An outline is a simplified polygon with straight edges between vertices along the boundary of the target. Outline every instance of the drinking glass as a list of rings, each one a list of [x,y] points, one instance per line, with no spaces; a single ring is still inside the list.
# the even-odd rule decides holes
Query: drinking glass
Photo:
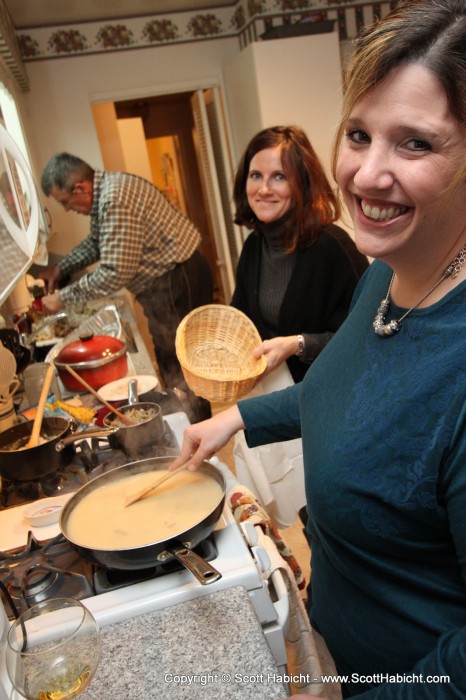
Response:
[[[8,673],[14,688],[28,700],[70,700],[81,694],[90,682],[97,668],[100,657],[100,633],[96,621],[84,605],[77,600],[69,598],[55,598],[41,602],[24,612],[12,625],[8,633],[6,649],[6,664]]]

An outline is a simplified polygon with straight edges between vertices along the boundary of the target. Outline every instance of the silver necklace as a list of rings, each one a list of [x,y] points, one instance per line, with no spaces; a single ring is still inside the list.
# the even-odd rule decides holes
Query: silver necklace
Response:
[[[374,330],[377,335],[383,338],[391,336],[399,331],[405,318],[427,298],[443,281],[449,277],[455,279],[466,261],[466,246],[464,246],[452,262],[448,266],[439,280],[421,297],[417,303],[408,310],[397,320],[393,320],[385,324],[386,317],[390,307],[390,294],[395,275],[393,274],[390,281],[386,296],[381,302],[374,320],[373,325]]]

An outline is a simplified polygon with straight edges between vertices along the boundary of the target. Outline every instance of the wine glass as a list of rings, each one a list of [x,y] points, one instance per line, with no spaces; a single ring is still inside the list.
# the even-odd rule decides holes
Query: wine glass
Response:
[[[8,633],[6,649],[6,664],[9,677],[15,689],[29,700],[70,700],[81,694],[90,682],[97,668],[100,657],[100,633],[96,622],[92,615],[82,603],[77,600],[69,598],[53,598],[37,604],[26,611],[13,623]]]

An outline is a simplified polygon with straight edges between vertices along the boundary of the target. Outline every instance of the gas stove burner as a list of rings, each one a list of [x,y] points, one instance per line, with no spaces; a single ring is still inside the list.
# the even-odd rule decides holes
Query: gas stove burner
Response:
[[[91,564],[78,555],[63,535],[59,535],[40,544],[29,532],[28,542],[24,547],[0,553],[0,580],[1,596],[10,619],[16,616],[16,611],[24,609],[51,597],[61,596],[82,599],[95,595],[95,590],[92,582],[93,568]]]
[[[169,424],[170,416],[164,416],[164,433],[154,444],[130,455],[126,454],[121,448],[110,444],[106,438],[83,439],[77,446],[70,461],[57,471],[38,480],[24,481],[16,481],[1,478],[0,503],[0,510],[28,503],[42,498],[61,495],[74,492],[90,480],[106,472],[131,462],[149,457],[176,456],[179,451],[179,446],[174,432]]]
[[[47,496],[51,496],[55,494],[59,488],[61,478],[59,474],[52,474],[43,478],[40,483],[43,493]]]
[[[59,556],[63,554],[67,554],[74,551],[68,540],[61,534],[58,535],[41,546],[41,552],[43,557],[50,561],[55,557]]]
[[[25,571],[21,581],[21,599],[26,601],[29,607],[49,598],[66,595],[68,597],[82,599],[94,594],[93,588],[85,575],[75,573],[44,564],[38,564],[31,567]]]
[[[65,494],[75,491],[89,479],[79,470],[73,469],[73,465],[68,465],[59,471],[36,480],[22,481],[16,481],[7,479],[2,477],[1,481],[0,500],[0,510],[7,508],[24,504],[43,498]]]
[[[96,594],[125,587],[126,586],[157,578],[168,574],[181,571],[185,571],[185,567],[174,558],[166,562],[154,562],[154,566],[148,569],[136,570],[123,570],[107,569],[100,567],[95,567],[93,580]],[[199,543],[193,550],[197,554],[206,561],[211,561],[218,556],[218,550],[212,534]]]

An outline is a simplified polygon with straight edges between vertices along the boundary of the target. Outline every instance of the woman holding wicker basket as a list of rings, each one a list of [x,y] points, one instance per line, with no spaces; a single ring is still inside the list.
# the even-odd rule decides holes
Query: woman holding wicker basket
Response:
[[[309,366],[346,318],[357,281],[368,265],[367,258],[359,252],[349,234],[334,223],[340,216],[340,206],[315,151],[303,130],[296,126],[277,126],[265,129],[253,137],[240,160],[234,183],[235,223],[253,231],[245,241],[237,267],[235,289],[231,304],[243,312],[252,320],[264,342],[256,351],[256,356],[267,355],[267,374],[286,361],[294,382],[302,380]]]
[[[262,130],[251,139],[240,161],[234,182],[235,223],[252,230],[244,244],[237,267],[236,285],[231,304],[249,317],[256,327],[263,341],[254,351],[256,358],[265,355],[268,368],[253,393],[267,393],[302,380],[308,368],[346,318],[359,277],[368,266],[367,258],[359,252],[349,234],[333,222],[340,216],[340,206],[315,152],[304,131],[296,126],[277,126]],[[249,449],[241,432],[235,439],[234,454],[237,476],[256,493],[278,526],[285,528],[293,524],[298,514],[306,522],[301,440]]]

